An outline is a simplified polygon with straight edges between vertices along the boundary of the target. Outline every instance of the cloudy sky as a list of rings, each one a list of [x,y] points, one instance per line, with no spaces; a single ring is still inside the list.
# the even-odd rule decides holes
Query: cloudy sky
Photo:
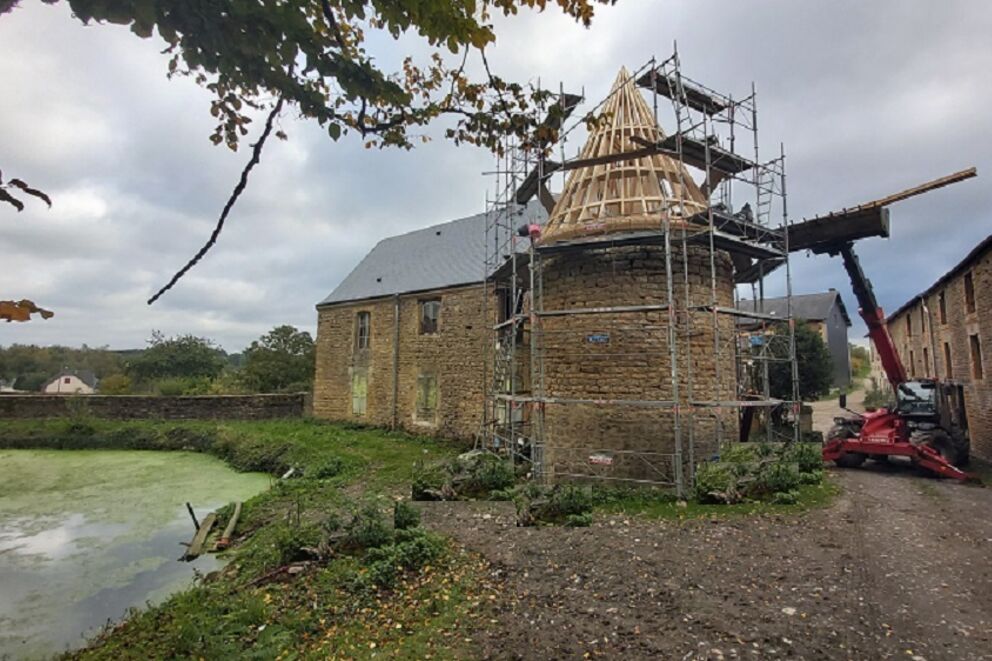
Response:
[[[141,347],[153,330],[209,336],[233,352],[278,323],[315,329],[315,307],[380,238],[482,211],[491,159],[485,152],[437,140],[412,152],[366,151],[355,141],[330,142],[322,132],[287,115],[280,121],[290,140],[270,143],[216,249],[173,290],[151,308],[144,301],[203,243],[248,156],[210,145],[209,95],[187,80],[167,81],[160,41],[138,39],[119,26],[82,27],[63,6],[28,1],[1,19],[0,169],[47,191],[55,200],[52,210],[31,202],[22,214],[0,206],[0,298],[31,298],[58,313],[49,321],[0,325],[0,344],[25,343]],[[991,227],[992,97],[987,83],[992,69],[992,3],[974,1],[716,1],[621,0],[615,8],[601,8],[590,31],[554,14],[527,13],[499,23],[490,65],[505,77],[583,90],[592,103],[603,97],[621,65],[636,69],[653,55],[667,57],[676,39],[686,74],[739,97],[757,83],[762,147],[766,155],[786,143],[791,213],[796,219],[866,201],[975,164],[981,177],[892,207],[892,238],[864,240],[858,248],[883,306],[891,311],[955,264]],[[837,287],[853,313],[855,304],[842,267],[836,259],[794,256],[794,291],[801,293]],[[379,55],[385,64],[421,47],[411,38],[383,46]]]

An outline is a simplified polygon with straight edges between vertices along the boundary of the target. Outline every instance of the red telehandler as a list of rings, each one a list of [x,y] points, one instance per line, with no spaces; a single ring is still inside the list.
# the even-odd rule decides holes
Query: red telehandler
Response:
[[[841,255],[870,336],[895,395],[893,407],[860,414],[855,418],[835,418],[833,427],[828,431],[822,453],[824,461],[833,461],[840,467],[857,467],[870,458],[886,462],[889,456],[907,456],[913,464],[943,476],[961,480],[974,479],[958,467],[968,462],[970,444],[966,429],[963,399],[960,386],[929,379],[909,379],[889,333],[883,311],[878,305],[870,282],[864,273],[853,249],[853,242],[847,242],[830,253]],[[840,407],[846,410],[846,396],[841,394]]]

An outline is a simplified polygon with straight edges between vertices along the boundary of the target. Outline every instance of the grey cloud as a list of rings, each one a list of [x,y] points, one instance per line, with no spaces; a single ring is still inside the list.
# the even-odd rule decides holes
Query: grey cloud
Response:
[[[208,95],[188,80],[165,80],[165,60],[154,40],[141,41],[117,26],[81,27],[62,5],[33,4],[0,18],[0,38],[10,56],[0,62],[0,74],[11,93],[0,109],[1,168],[53,193],[55,210],[32,204],[22,215],[0,209],[0,293],[28,297],[57,310],[52,321],[0,325],[0,344],[23,342],[141,346],[152,328],[209,335],[233,351],[276,324],[289,322],[314,331],[315,306],[380,238],[480,211],[491,180],[480,174],[494,165],[490,156],[472,148],[457,148],[439,139],[409,152],[365,150],[354,137],[333,144],[319,128],[286,116],[281,121],[291,140],[271,143],[216,248],[176,289],[150,308],[143,301],[201,246],[248,155],[209,146]],[[497,21],[498,44],[490,53],[490,63],[504,77],[587,91],[589,107],[606,93],[620,65],[639,66],[653,54],[665,57],[677,38],[686,73],[712,86],[741,96],[757,81],[763,153],[770,156],[784,140],[788,153],[790,206],[794,219],[854,204],[972,164],[988,175],[992,117],[987,111],[987,72],[992,66],[992,6],[974,2],[792,2],[788,0],[643,2],[626,1],[600,10],[590,31],[550,10]],[[893,238],[864,241],[859,248],[883,305],[891,310],[930,283],[989,232],[990,188],[980,179],[893,206]],[[855,304],[839,261],[796,255],[792,266],[797,293],[838,287],[851,309]],[[416,39],[404,37],[398,45],[384,39],[375,49],[382,62],[397,63],[406,52],[427,52]],[[581,147],[581,129],[568,144],[569,154]],[[785,287],[780,276],[768,284],[771,295]]]

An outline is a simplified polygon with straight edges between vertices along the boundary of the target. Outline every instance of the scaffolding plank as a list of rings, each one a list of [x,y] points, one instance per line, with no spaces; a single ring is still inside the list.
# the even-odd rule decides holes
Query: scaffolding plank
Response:
[[[723,306],[702,305],[704,306],[695,306],[695,310],[710,312],[746,319],[777,321],[785,320],[783,316]]]
[[[787,400],[773,399],[763,399],[761,400],[734,400],[712,401],[692,401],[691,406],[701,408],[757,408],[777,406],[791,403]]]
[[[538,316],[543,317],[566,316],[571,315],[629,313],[653,311],[664,311],[669,309],[669,304],[650,304],[646,305],[624,306],[597,307],[578,308],[555,310],[546,310],[537,312]]]
[[[680,82],[685,98],[685,103],[690,107],[711,116],[719,113],[729,107],[729,102],[687,81],[684,77],[677,79],[662,72],[660,68],[653,71],[649,70],[634,82],[639,86],[646,89],[653,90],[669,99],[682,101],[672,97],[672,91],[678,89]]]
[[[718,206],[714,206],[705,211],[695,214],[689,218],[689,222],[702,226],[708,226],[712,215],[714,227],[718,230],[741,237],[761,242],[780,242],[784,240],[784,232],[779,228],[773,228],[760,225],[744,217],[729,212]]]
[[[766,259],[778,257],[782,257],[782,251],[746,241],[732,235],[717,231],[710,231],[693,236],[688,239],[689,243],[704,244],[709,243],[709,237],[712,236],[713,247],[720,250],[744,255],[758,259]]]
[[[775,270],[785,262],[784,258],[780,257],[774,257],[755,261],[748,268],[735,272],[735,282],[738,284],[751,284],[755,283]]]
[[[753,168],[755,164],[750,160],[726,150],[715,144],[707,145],[705,141],[683,134],[673,134],[656,143],[652,143],[637,136],[632,136],[630,141],[648,147],[652,147],[677,159],[681,157],[681,161],[686,164],[697,168],[705,172],[707,168],[707,148],[709,152],[709,167],[711,172],[717,172],[727,176],[735,175]]]

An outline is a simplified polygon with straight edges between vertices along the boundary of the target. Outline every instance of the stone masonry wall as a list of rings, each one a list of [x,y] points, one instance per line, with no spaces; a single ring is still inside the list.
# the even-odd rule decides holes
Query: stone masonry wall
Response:
[[[329,305],[318,309],[317,354],[314,393],[314,416],[323,418],[389,427],[395,426],[416,433],[464,439],[474,438],[480,431],[483,407],[484,327],[481,284],[386,298]],[[425,419],[417,414],[417,388],[419,375],[434,375],[437,385],[436,414]],[[441,307],[437,334],[420,334],[420,301],[440,299]],[[356,370],[367,370],[368,390],[365,415],[353,412],[352,379]],[[359,312],[370,313],[370,340],[368,349],[357,349],[356,325]],[[394,342],[397,301],[399,305],[398,379],[394,379]],[[394,418],[394,381],[397,393]]]
[[[592,403],[548,403],[545,413],[546,462],[551,478],[592,475],[628,480],[673,481],[675,440],[673,406],[646,403],[673,400],[668,328],[669,311],[653,311],[544,317],[541,330],[547,395],[552,398],[588,400]],[[663,304],[668,301],[664,252],[660,247],[634,246],[547,256],[542,262],[544,287],[543,310]],[[712,316],[704,312],[687,312],[686,295],[691,307],[710,304],[712,296],[709,257],[705,250],[690,248],[688,262],[688,293],[684,284],[682,255],[676,250],[673,259],[677,323],[683,328],[678,337],[680,403],[687,405],[691,362],[693,400],[735,400],[734,321],[729,315],[719,319],[720,351],[716,349]],[[722,424],[726,439],[737,437],[737,419],[734,411],[697,409],[692,433],[700,457],[715,449],[716,425]],[[717,261],[717,305],[731,307],[734,301],[730,260],[721,253]],[[683,459],[688,462],[690,428],[683,415]],[[643,401],[641,405],[609,403],[616,399]],[[686,325],[689,313],[693,321],[690,331]]]
[[[36,419],[66,417],[76,405],[96,417],[121,420],[142,419],[259,419],[301,417],[306,413],[306,395],[302,393],[289,394],[267,394],[263,395],[156,397],[149,396],[55,395],[0,395],[0,419]]]
[[[963,385],[966,412],[970,431],[972,455],[992,462],[992,361],[989,356],[992,346],[992,252],[985,252],[966,269],[890,320],[889,329],[906,370],[911,377],[933,377],[952,380]],[[965,299],[965,276],[971,273],[975,299],[975,311],[968,311]],[[974,368],[971,336],[977,336],[981,350],[982,374],[978,377]],[[943,294],[945,315],[941,318],[940,295]],[[950,365],[944,357],[949,351]]]

